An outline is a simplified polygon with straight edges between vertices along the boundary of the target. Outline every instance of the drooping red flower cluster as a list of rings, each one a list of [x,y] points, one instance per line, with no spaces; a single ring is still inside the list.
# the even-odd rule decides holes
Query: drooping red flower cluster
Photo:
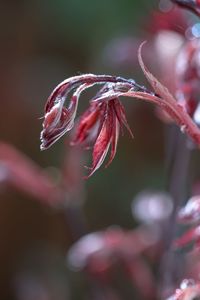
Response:
[[[111,147],[110,159],[107,165],[111,163],[116,153],[117,144],[119,135],[120,128],[124,125],[129,131],[132,136],[132,133],[128,125],[125,114],[124,108],[119,100],[118,96],[123,90],[126,92],[132,89],[140,89],[133,81],[115,77],[107,76],[97,76],[90,74],[71,78],[67,81],[62,83],[52,94],[47,102],[45,118],[43,125],[44,128],[41,135],[42,144],[40,149],[45,149],[49,147],[66,132],[70,130],[73,126],[77,108],[79,97],[82,91],[91,86],[98,83],[104,84],[104,86],[99,92],[96,97],[91,100],[89,108],[84,112],[81,118],[74,137],[71,143],[73,145],[80,144],[87,145],[92,140],[94,140],[93,159],[93,163],[90,175],[92,175],[101,165],[110,147]],[[76,88],[77,84],[80,85],[73,94],[68,108],[63,107],[65,99],[70,90]]]
[[[145,87],[139,85],[133,80],[115,76],[86,74],[69,78],[58,85],[47,100],[43,125],[43,129],[41,133],[41,150],[46,149],[56,142],[60,137],[73,128],[77,110],[79,98],[82,92],[88,88],[97,84],[104,85],[90,102],[90,106],[82,116],[73,140],[71,144],[82,144],[86,145],[92,138],[93,146],[93,161],[89,176],[90,176],[100,167],[104,160],[110,147],[111,147],[110,159],[107,165],[112,161],[116,153],[117,144],[119,135],[119,131],[124,125],[132,135],[126,119],[124,108],[119,99],[120,96],[124,96],[146,100],[159,106],[181,127],[182,131],[188,133],[193,140],[200,145],[200,130],[192,120],[186,111],[184,107],[179,104],[169,92],[148,70],[144,64],[141,55],[141,46],[139,50],[139,62],[144,74],[155,92],[148,91]],[[68,107],[64,107],[65,100],[72,93]]]
[[[90,135],[94,132],[94,136],[95,142],[93,152],[93,165],[91,175],[98,169],[111,146],[111,151],[110,158],[106,166],[108,166],[113,160],[116,153],[118,140],[119,136],[119,132],[123,125],[127,128],[132,136],[133,136],[129,126],[127,122],[123,106],[118,98],[115,98],[108,101],[97,103],[99,102],[92,102],[88,110],[82,116],[76,132],[74,140],[73,139],[72,144],[78,144],[85,143]]]

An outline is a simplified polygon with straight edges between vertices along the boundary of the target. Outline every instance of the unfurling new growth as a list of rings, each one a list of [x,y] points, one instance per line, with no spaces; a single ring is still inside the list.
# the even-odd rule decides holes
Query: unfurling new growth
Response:
[[[148,70],[143,62],[141,54],[142,44],[139,49],[138,56],[140,65],[153,90],[149,91],[146,87],[141,86],[131,79],[125,79],[121,77],[102,75],[86,74],[69,78],[65,80],[56,87],[48,99],[45,108],[45,113],[43,125],[43,129],[41,133],[41,150],[45,150],[53,144],[62,136],[73,128],[80,96],[83,91],[95,85],[104,85],[90,101],[89,108],[85,111],[81,117],[71,144],[73,145],[80,144],[87,146],[90,141],[93,140],[93,159],[92,166],[88,177],[92,175],[102,164],[110,147],[111,152],[109,161],[106,166],[111,163],[116,153],[119,134],[120,129],[125,126],[133,137],[133,135],[128,124],[123,106],[119,99],[120,97],[124,96],[132,98],[136,98],[153,103],[157,105],[170,116],[172,120],[180,126],[181,130],[187,133],[195,143],[200,144],[200,130],[190,117],[184,106],[178,103],[170,93]],[[72,91],[72,95],[69,101],[68,107],[63,106],[68,99]]]

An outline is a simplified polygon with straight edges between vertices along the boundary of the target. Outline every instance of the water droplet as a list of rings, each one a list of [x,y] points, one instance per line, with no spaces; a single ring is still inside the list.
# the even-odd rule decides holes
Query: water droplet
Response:
[[[194,286],[195,285],[195,281],[192,279],[185,279],[181,282],[180,287],[182,290],[183,290],[191,286]]]
[[[180,128],[182,133],[185,133],[186,125],[182,125],[181,128]]]

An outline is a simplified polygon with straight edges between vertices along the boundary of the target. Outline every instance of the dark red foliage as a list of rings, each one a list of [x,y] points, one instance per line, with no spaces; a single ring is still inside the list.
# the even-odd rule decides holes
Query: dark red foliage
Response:
[[[56,87],[47,101],[45,109],[45,115],[43,125],[43,129],[41,133],[41,150],[46,149],[58,140],[63,134],[72,129],[76,115],[79,98],[82,92],[86,89],[96,84],[105,84],[90,102],[90,106],[82,116],[74,138],[72,144],[78,144],[87,142],[89,136],[93,136],[94,141],[93,148],[93,161],[89,176],[91,176],[102,164],[111,145],[111,152],[110,159],[107,165],[111,163],[116,153],[118,139],[119,133],[119,129],[124,125],[132,135],[131,131],[128,125],[123,107],[119,100],[119,96],[124,96],[142,99],[158,105],[161,108],[181,127],[182,131],[188,133],[193,140],[198,144],[200,143],[200,129],[194,124],[182,105],[177,104],[176,100],[162,84],[152,75],[144,64],[141,54],[142,45],[140,46],[138,56],[140,65],[154,92],[149,91],[144,87],[139,85],[133,80],[115,76],[86,74],[69,78]],[[73,93],[67,109],[64,106],[67,97],[72,90]]]

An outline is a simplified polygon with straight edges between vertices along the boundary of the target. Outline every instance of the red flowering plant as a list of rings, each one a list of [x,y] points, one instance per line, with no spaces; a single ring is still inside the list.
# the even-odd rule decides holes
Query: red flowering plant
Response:
[[[194,19],[200,15],[200,0],[165,0],[160,4],[167,6],[161,11],[154,11],[145,20],[145,24],[140,26],[146,33],[140,36],[118,40],[120,48],[114,54],[111,46],[110,55],[120,68],[124,62],[126,68],[136,68],[137,61],[149,86],[138,84],[139,81],[118,76],[106,75],[84,74],[67,78],[56,87],[47,100],[44,111],[43,126],[41,134],[41,150],[46,150],[69,132],[69,145],[64,149],[65,154],[58,167],[51,169],[44,169],[10,144],[0,142],[0,187],[2,191],[9,187],[29,196],[52,209],[61,208],[65,226],[64,239],[69,236],[68,251],[65,243],[63,252],[67,254],[67,263],[70,281],[71,271],[79,271],[88,285],[85,298],[97,300],[147,299],[190,300],[200,298],[200,198],[199,193],[193,193],[190,187],[191,177],[190,170],[191,158],[195,149],[197,156],[200,143],[200,36],[199,23]],[[92,162],[85,177],[86,179],[93,175],[103,164],[107,157],[106,167],[112,163],[116,155],[120,134],[127,130],[129,136],[134,137],[129,121],[134,122],[133,112],[126,113],[123,101],[125,97],[127,102],[131,99],[154,104],[160,118],[157,122],[167,121],[163,140],[166,163],[166,185],[161,191],[145,188],[134,197],[130,208],[134,219],[134,228],[124,228],[105,218],[109,216],[103,211],[103,222],[98,224],[95,217],[95,229],[87,220],[82,206],[86,197],[85,186],[88,181],[83,180],[84,150],[92,149]],[[45,287],[27,279],[27,273],[24,271],[22,283],[18,284],[22,291],[19,295],[19,300],[37,295],[31,292],[38,289],[41,295],[37,300],[50,297],[51,293],[45,293]],[[88,88],[95,92],[93,96],[89,96],[85,111],[79,115],[79,108],[82,95]],[[123,189],[119,196],[123,202],[126,195]],[[152,145],[157,147],[158,143],[152,140]],[[144,48],[142,40],[148,40]],[[148,51],[143,56],[143,48]],[[156,73],[156,78],[148,69]],[[113,183],[109,182],[109,192]],[[130,184],[131,193],[134,182]],[[136,177],[139,172],[136,167]],[[124,181],[120,178],[120,185]],[[146,122],[144,128],[148,127]]]
[[[163,247],[162,255],[158,257],[162,274],[161,279],[155,288],[154,277],[144,261],[144,253],[151,247],[141,242],[141,231],[139,230],[129,232],[120,230],[112,231],[107,230],[86,235],[73,245],[68,254],[70,263],[75,265],[79,263],[79,267],[102,282],[108,279],[108,270],[112,269],[112,259],[115,258],[123,264],[140,293],[144,298],[155,298],[160,294],[165,296],[171,294],[178,282],[184,280],[180,287],[169,300],[189,300],[199,295],[199,278],[193,276],[196,282],[184,279],[192,274],[190,265],[187,272],[188,264],[183,264],[181,274],[181,268],[176,267],[177,259],[174,264],[174,239],[176,238],[177,214],[180,222],[197,222],[200,218],[200,202],[198,197],[193,198],[186,204],[185,208],[180,209],[186,199],[183,187],[187,183],[188,169],[191,151],[196,143],[198,148],[200,144],[199,97],[200,93],[199,84],[200,75],[199,53],[200,45],[199,40],[195,38],[194,30],[183,21],[184,29],[177,32],[181,37],[181,41],[169,60],[164,51],[161,56],[167,60],[163,64],[168,72],[166,72],[173,82],[169,89],[173,84],[172,92],[153,75],[143,62],[142,53],[142,47],[144,43],[139,47],[138,56],[139,63],[144,75],[152,88],[149,89],[133,80],[117,76],[87,74],[71,77],[63,81],[53,90],[46,103],[43,125],[43,129],[41,133],[41,150],[45,150],[51,146],[67,132],[75,128],[71,136],[71,146],[80,145],[86,148],[93,147],[92,160],[92,165],[86,178],[90,177],[102,166],[110,148],[110,156],[106,167],[112,162],[115,156],[120,132],[125,127],[133,138],[133,135],[128,123],[124,107],[121,101],[121,97],[136,98],[154,104],[177,125],[180,127],[181,132],[188,135],[183,137],[180,133],[175,135],[170,153],[168,188],[173,203],[170,209],[170,213],[162,224],[162,233],[167,239],[159,237]],[[76,117],[81,94],[87,89],[96,85],[100,87],[95,95],[90,99],[89,106],[76,123]],[[175,241],[176,248],[184,246],[194,240],[197,247],[200,243],[200,233],[199,224]],[[199,1],[181,0],[173,1],[178,7],[189,9],[199,16]],[[172,19],[167,17],[164,21],[164,28],[171,31],[176,31],[170,22],[174,19],[174,15]],[[145,286],[150,288],[146,294],[142,289],[141,280],[145,280]],[[175,268],[179,271],[178,278],[174,278]],[[193,33],[192,40],[187,35],[189,31]],[[151,230],[144,228],[151,236]],[[160,79],[164,78],[164,68]],[[157,247],[158,241],[156,240],[154,246]],[[169,64],[169,69],[165,66]],[[174,72],[170,74],[169,70]]]
[[[144,87],[139,85],[132,79],[125,79],[121,77],[89,74],[72,77],[64,81],[56,87],[48,99],[46,105],[43,126],[43,130],[41,133],[41,150],[47,149],[68,131],[72,129],[76,115],[79,98],[82,92],[88,88],[96,84],[103,84],[104,86],[90,102],[90,107],[83,115],[74,138],[71,144],[80,144],[85,143],[91,134],[92,130],[96,131],[94,139],[93,157],[93,161],[89,177],[100,167],[104,160],[110,146],[111,146],[111,155],[108,164],[112,161],[115,156],[119,133],[119,129],[124,125],[129,131],[132,134],[127,122],[124,109],[118,97],[124,96],[141,99],[156,104],[160,107],[180,126],[182,131],[187,132],[194,142],[200,144],[200,130],[192,120],[186,111],[184,107],[180,105],[170,93],[148,70],[143,62],[141,54],[141,46],[139,50],[139,59],[140,65],[146,77],[153,88],[153,92],[148,90]],[[71,91],[73,91],[68,108],[63,107],[67,97]]]

